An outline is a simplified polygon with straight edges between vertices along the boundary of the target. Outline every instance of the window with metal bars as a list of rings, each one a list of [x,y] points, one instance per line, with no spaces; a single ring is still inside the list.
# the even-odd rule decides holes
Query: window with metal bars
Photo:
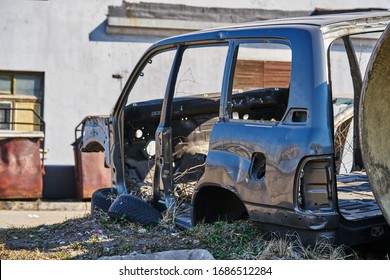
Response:
[[[12,125],[11,124],[12,120],[11,116],[12,114],[10,109],[12,108],[12,103],[10,102],[0,102],[0,130],[8,130],[12,129]]]

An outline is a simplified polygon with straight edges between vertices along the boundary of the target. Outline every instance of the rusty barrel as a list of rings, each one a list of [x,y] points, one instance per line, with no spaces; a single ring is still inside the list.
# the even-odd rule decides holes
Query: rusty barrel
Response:
[[[390,225],[390,24],[384,32],[375,47],[367,67],[362,92],[362,96],[360,102],[359,124],[361,129],[359,134],[365,167],[367,172],[372,190],[378,203],[381,208],[385,218]]]
[[[28,133],[9,131],[2,131],[0,134],[0,199],[25,199],[40,198],[42,194],[43,183],[42,182],[43,171],[42,160],[40,150],[40,142],[43,137],[43,133],[39,132],[34,132]]]
[[[111,176],[110,169],[104,167],[104,152],[81,152],[80,147],[79,148],[81,139],[77,138],[74,144],[75,166],[76,183],[77,191],[77,198],[82,199],[86,199],[91,198],[94,191],[101,188],[107,188],[111,186]]]

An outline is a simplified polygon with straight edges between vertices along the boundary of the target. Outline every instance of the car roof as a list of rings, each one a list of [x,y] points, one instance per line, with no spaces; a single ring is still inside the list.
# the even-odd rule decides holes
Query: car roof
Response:
[[[260,27],[264,26],[281,25],[292,25],[290,24],[299,25],[309,25],[321,27],[326,25],[330,25],[340,23],[354,21],[361,19],[368,19],[368,20],[390,15],[390,11],[383,11],[379,12],[371,11],[369,12],[341,13],[337,14],[330,14],[309,16],[292,18],[275,19],[271,20],[259,21],[249,23],[245,23],[236,25],[236,28],[249,27],[253,27],[257,26]]]
[[[331,14],[279,19],[250,22],[210,29],[197,31],[177,36],[164,39],[156,43],[153,47],[161,45],[172,44],[180,42],[221,38],[230,31],[235,31],[251,29],[260,29],[274,27],[293,26],[297,28],[305,29],[311,27],[316,27],[321,30],[323,34],[339,30],[343,28],[352,28],[357,27],[378,25],[379,24],[385,27],[390,20],[390,11],[372,11],[368,12],[359,12],[349,13]]]

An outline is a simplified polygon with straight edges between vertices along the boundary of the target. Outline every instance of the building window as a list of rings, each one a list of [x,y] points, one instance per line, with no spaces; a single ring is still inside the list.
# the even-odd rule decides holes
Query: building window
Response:
[[[10,94],[12,93],[11,88],[12,90],[12,80],[10,76],[5,75],[1,75],[0,78],[0,94]]]
[[[6,130],[25,131],[38,131],[42,130],[41,119],[43,115],[43,90],[44,74],[39,72],[0,71],[0,129]]]
[[[0,102],[0,130],[10,130],[12,127],[12,120],[11,116],[12,114],[10,109],[12,108],[12,103],[10,102]]]

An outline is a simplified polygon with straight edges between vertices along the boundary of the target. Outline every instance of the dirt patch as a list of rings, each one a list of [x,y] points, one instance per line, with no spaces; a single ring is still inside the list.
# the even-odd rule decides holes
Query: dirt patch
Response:
[[[144,253],[180,248],[194,248],[191,243],[191,239],[182,240],[182,236],[184,232],[169,232],[163,228],[147,229],[141,226],[123,221],[116,221],[111,219],[104,213],[96,215],[89,215],[83,218],[73,219],[60,224],[34,227],[35,228],[16,228],[4,230],[0,232],[0,239],[1,243],[0,256],[3,259],[12,259],[16,258],[29,259],[43,258],[44,259],[95,259],[102,256],[121,255],[137,252]]]

